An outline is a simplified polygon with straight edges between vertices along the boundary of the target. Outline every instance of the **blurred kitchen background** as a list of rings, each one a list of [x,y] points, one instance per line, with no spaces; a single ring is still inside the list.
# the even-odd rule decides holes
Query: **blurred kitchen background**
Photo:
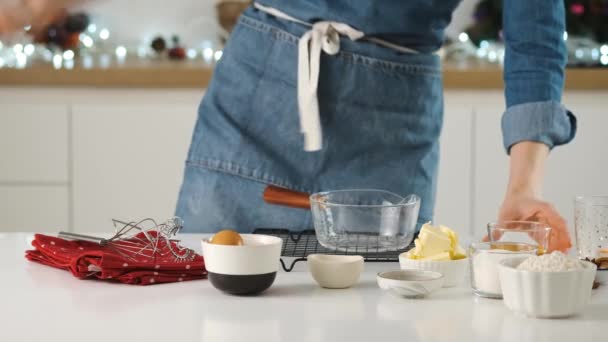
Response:
[[[155,0],[97,0],[69,10],[53,24],[34,34],[28,26],[19,34],[0,38],[0,232],[19,231],[52,232],[63,230],[82,232],[112,231],[111,219],[133,220],[148,217],[162,220],[173,215],[185,158],[199,103],[217,60],[221,59],[222,45],[239,12],[248,4],[237,1],[189,0],[166,1]],[[447,41],[440,53],[444,61],[445,120],[435,222],[447,224],[464,235],[482,235],[487,222],[495,218],[507,181],[508,161],[501,144],[500,117],[504,107],[501,68],[504,52],[500,37],[500,0],[464,0],[455,14],[447,33]],[[572,201],[576,194],[608,194],[608,133],[608,0],[565,0],[569,28],[564,33],[570,59],[563,102],[579,117],[578,137],[571,144],[553,151],[547,169],[545,197],[556,205],[572,226]]]

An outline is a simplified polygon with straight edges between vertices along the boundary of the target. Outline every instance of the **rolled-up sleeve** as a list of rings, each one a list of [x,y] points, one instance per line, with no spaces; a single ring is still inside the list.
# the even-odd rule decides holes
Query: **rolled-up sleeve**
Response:
[[[507,108],[502,118],[503,143],[507,153],[514,144],[523,141],[531,141],[542,142],[550,148],[570,142],[576,134],[576,117],[560,103],[564,80],[564,71],[567,55],[563,34],[565,27],[564,0],[511,0],[503,2],[503,32],[505,43],[505,65],[504,69],[505,95]]]

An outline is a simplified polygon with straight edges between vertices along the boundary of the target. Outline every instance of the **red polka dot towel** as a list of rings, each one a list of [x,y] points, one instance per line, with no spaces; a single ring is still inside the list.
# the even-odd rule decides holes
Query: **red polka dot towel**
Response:
[[[206,271],[203,257],[193,252],[191,257],[184,260],[178,260],[171,252],[171,248],[176,251],[179,247],[177,241],[173,240],[160,239],[153,251],[147,250],[143,254],[126,255],[115,248],[84,241],[72,241],[40,234],[36,234],[32,244],[35,249],[26,251],[26,259],[69,271],[75,276],[82,279],[87,278],[93,278],[130,284],[145,285],[202,279],[206,277]],[[143,237],[141,233],[131,239],[139,239]]]

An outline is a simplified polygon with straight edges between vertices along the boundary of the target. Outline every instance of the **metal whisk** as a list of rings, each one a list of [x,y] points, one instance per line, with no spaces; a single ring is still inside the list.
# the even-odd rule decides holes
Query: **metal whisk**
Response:
[[[179,232],[183,226],[183,220],[178,217],[173,217],[162,223],[158,224],[153,218],[147,218],[137,222],[133,221],[129,222],[124,222],[113,219],[113,224],[116,230],[115,234],[109,238],[104,238],[68,232],[59,232],[58,237],[70,240],[75,240],[92,242],[108,248],[128,259],[134,260],[137,256],[150,258],[163,257],[170,253],[172,254],[176,261],[188,261],[194,259],[196,254],[193,250],[180,246],[178,240],[171,239]]]

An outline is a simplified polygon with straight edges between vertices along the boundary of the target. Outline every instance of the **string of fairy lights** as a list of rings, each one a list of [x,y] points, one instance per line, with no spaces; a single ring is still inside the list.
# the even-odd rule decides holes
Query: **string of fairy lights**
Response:
[[[445,46],[442,53],[444,59],[455,61],[478,60],[502,65],[504,63],[505,51],[505,47],[503,42],[497,41],[481,40],[477,46],[471,40],[466,32],[462,32],[458,36],[456,41]],[[568,32],[563,32],[563,39],[566,43],[568,54],[568,65],[578,67],[608,67],[608,44],[601,44],[596,42],[589,38],[583,37],[569,37]]]
[[[85,69],[96,68],[107,68],[113,65],[120,65],[125,63],[129,60],[148,60],[152,62],[165,59],[184,60],[199,62],[203,65],[214,65],[222,56],[222,48],[210,40],[202,40],[197,47],[178,47],[180,52],[172,56],[169,48],[169,55],[163,54],[153,48],[149,42],[143,42],[136,46],[130,46],[112,43],[112,33],[107,27],[99,27],[93,23],[88,25],[84,31],[78,34],[78,43],[73,47],[67,48],[36,42],[26,34],[22,34],[8,42],[0,40],[0,68],[8,68],[23,69],[36,65],[47,64],[56,69],[72,69],[78,66]],[[25,26],[24,33],[28,32],[30,28]]]
[[[137,46],[130,46],[112,43],[112,33],[107,27],[99,27],[94,23],[90,23],[78,36],[78,41],[72,48],[63,48],[43,43],[36,42],[25,33],[11,43],[0,41],[0,68],[10,68],[23,69],[34,65],[47,64],[56,69],[72,69],[78,66],[85,69],[96,68],[107,68],[111,66],[125,64],[127,60],[154,61],[165,59],[186,60],[200,63],[204,66],[211,66],[222,58],[222,48],[210,40],[204,40],[196,47],[180,47],[175,51],[168,49],[168,55],[159,51],[158,42],[164,51],[166,45],[164,41],[143,42]],[[462,31],[454,41],[445,45],[440,52],[441,57],[446,61],[458,63],[479,62],[502,65],[504,61],[505,51],[504,44],[500,41],[491,41],[483,40],[477,45],[472,42],[467,33]],[[566,31],[562,37],[567,43],[569,59],[569,65],[583,67],[608,67],[608,44],[600,44],[587,38],[569,37]],[[23,31],[27,33],[30,28],[26,26]],[[175,44],[179,41],[174,36]]]

